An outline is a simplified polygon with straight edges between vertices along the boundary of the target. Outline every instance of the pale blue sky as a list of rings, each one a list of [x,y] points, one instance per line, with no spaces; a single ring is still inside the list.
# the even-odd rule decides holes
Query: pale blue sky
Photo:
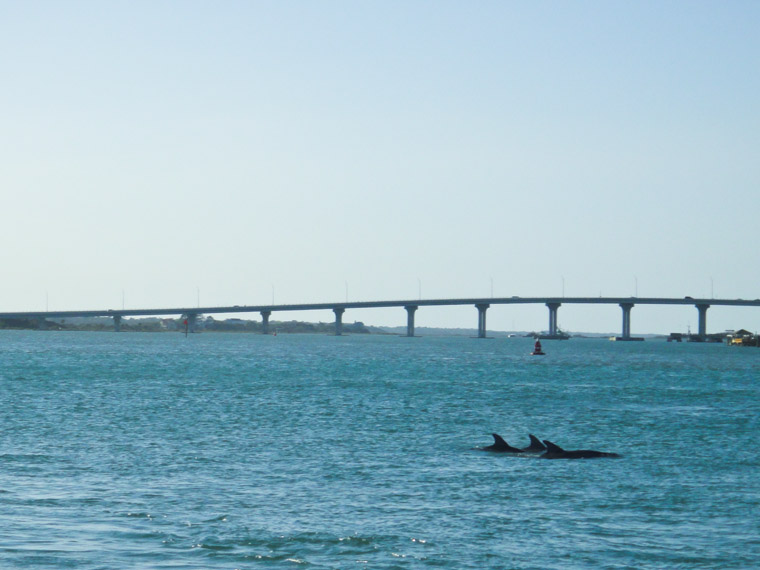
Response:
[[[384,299],[477,296],[501,296],[562,295],[598,295],[760,297],[760,271],[754,235],[760,210],[760,2],[387,2],[9,2],[0,0],[0,191],[2,196],[0,310],[87,309],[196,305],[270,303],[318,302]],[[696,309],[637,307],[632,314],[632,332],[665,332],[696,327]],[[561,308],[559,324],[571,330],[619,331],[620,308]],[[488,311],[489,329],[544,329],[549,321],[545,307],[500,307]],[[760,328],[760,310],[710,309],[708,329]],[[475,308],[418,311],[417,326],[477,326]],[[405,324],[403,310],[349,311],[343,319],[390,325]],[[273,316],[331,321],[331,313]]]

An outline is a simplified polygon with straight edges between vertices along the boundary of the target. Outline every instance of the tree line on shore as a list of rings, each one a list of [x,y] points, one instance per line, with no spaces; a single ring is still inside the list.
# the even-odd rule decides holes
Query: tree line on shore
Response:
[[[108,317],[53,319],[15,318],[0,319],[0,329],[11,330],[40,330],[81,331],[115,331],[114,320]],[[184,317],[164,319],[160,318],[151,318],[121,319],[120,332],[185,332]],[[210,317],[197,316],[195,331],[222,332],[263,333],[263,323],[259,321],[236,319],[216,320]],[[335,334],[335,323],[313,323],[292,320],[294,321],[269,321],[268,333],[298,333]],[[354,334],[369,334],[378,330],[372,330],[361,322],[343,323],[342,332]]]

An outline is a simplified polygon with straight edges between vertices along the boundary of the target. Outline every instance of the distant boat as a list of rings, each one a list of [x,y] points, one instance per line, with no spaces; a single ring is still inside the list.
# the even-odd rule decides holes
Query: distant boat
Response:
[[[543,352],[541,344],[539,339],[536,339],[533,352],[531,352],[531,355],[544,355],[547,354]]]

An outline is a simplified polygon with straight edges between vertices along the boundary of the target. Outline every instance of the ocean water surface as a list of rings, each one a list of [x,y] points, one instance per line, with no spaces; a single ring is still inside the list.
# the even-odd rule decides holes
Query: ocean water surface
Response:
[[[0,568],[153,569],[335,568],[554,569],[587,568],[760,568],[760,460],[758,456],[760,350],[708,344],[622,343],[585,339],[544,343],[546,357],[530,357],[531,339],[422,338],[300,335],[91,333],[0,330]],[[488,453],[475,448],[492,444],[492,431],[522,448],[530,432],[568,448],[590,448],[621,453],[622,459],[552,460]]]

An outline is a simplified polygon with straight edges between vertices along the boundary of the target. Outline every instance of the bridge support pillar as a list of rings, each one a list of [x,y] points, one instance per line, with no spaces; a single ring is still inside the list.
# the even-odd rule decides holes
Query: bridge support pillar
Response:
[[[269,334],[269,319],[272,311],[264,311],[260,312],[262,319],[262,334],[266,335]]]
[[[419,306],[410,305],[404,307],[407,312],[407,337],[415,337],[415,313]]]
[[[38,317],[37,320],[38,330],[47,330],[48,326],[47,321],[45,317]]]
[[[545,303],[549,310],[549,336],[552,337],[557,335],[558,331],[558,324],[557,315],[558,309],[561,305],[561,303]]]
[[[478,309],[478,338],[486,338],[486,312],[490,305],[488,304],[476,304],[476,308]]]
[[[622,310],[623,315],[622,324],[622,329],[621,340],[630,340],[631,336],[630,329],[630,318],[631,310],[635,304],[632,303],[621,303],[620,306]]]
[[[197,313],[190,313],[187,315],[188,327],[188,332],[192,333],[196,333],[197,317]]]
[[[120,315],[114,315],[113,317],[114,327],[114,331],[116,332],[120,332],[121,330],[121,326],[122,316]]]
[[[701,341],[705,341],[707,336],[706,329],[707,328],[706,321],[707,311],[711,306],[708,304],[697,304],[696,307],[698,311],[698,335]]]
[[[342,316],[346,309],[337,307],[333,309],[335,316],[335,336],[342,336]]]

